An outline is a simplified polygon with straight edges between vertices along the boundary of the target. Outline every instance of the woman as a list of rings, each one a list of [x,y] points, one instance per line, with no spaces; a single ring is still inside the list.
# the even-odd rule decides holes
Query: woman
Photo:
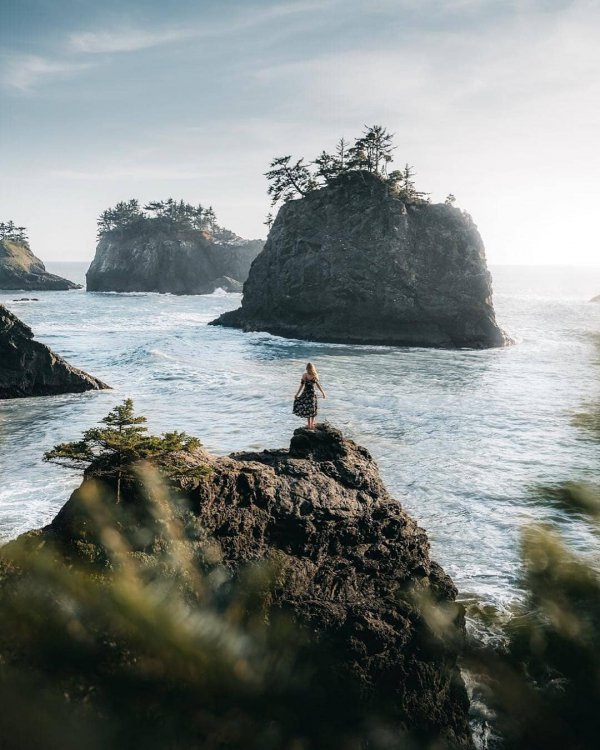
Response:
[[[309,362],[306,367],[306,371],[302,375],[300,386],[294,398],[293,414],[307,419],[307,429],[313,429],[317,412],[317,395],[314,388],[319,388],[323,398],[327,398],[320,384],[318,374],[314,365]]]

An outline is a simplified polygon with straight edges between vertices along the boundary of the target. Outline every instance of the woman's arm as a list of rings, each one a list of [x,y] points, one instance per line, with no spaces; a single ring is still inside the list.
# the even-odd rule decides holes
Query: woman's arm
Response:
[[[326,398],[326,395],[324,391],[321,386],[320,382],[317,379],[316,383],[317,387],[318,387],[322,394],[323,398]]]
[[[297,398],[300,394],[303,389],[304,385],[304,378],[302,378],[301,381],[300,385],[294,397],[295,398]]]

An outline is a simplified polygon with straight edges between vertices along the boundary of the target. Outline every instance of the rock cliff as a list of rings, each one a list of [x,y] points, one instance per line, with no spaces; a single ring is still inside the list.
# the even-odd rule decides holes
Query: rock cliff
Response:
[[[209,232],[196,230],[174,230],[156,229],[150,232],[143,229],[124,231],[116,230],[104,233],[98,243],[95,256],[86,274],[87,291],[108,291],[127,292],[140,291],[179,294],[207,294],[222,286],[227,291],[239,291],[247,276],[252,261],[263,248],[264,243],[259,240],[245,240],[227,231],[227,239],[220,239]]]
[[[405,203],[381,178],[366,172],[351,172],[332,181],[329,186],[282,205],[261,254],[255,259],[244,287],[243,307],[223,315],[213,323],[250,330],[262,330],[285,337],[342,343],[416,346],[485,348],[505,345],[510,342],[496,323],[492,300],[491,278],[486,266],[483,242],[472,220],[458,209],[446,204]]]
[[[328,425],[318,425],[315,430],[296,429],[288,450],[238,453],[225,457],[214,457],[200,449],[187,459],[191,465],[207,465],[211,472],[200,478],[171,480],[171,489],[185,496],[187,508],[219,546],[221,563],[234,574],[250,562],[276,558],[282,570],[273,593],[275,607],[285,608],[335,654],[340,678],[349,673],[360,682],[366,703],[391,715],[398,733],[407,729],[430,747],[472,748],[467,718],[468,700],[456,662],[464,627],[462,609],[454,603],[456,590],[450,578],[430,558],[427,536],[386,491],[370,453]],[[84,502],[85,481],[42,534],[71,558],[102,559]],[[134,518],[131,549],[136,554],[155,554],[165,522],[156,523],[155,510],[144,515],[143,493],[132,479],[122,484],[120,508]],[[440,606],[445,618],[453,622],[459,637],[447,638],[426,614],[424,601]],[[94,477],[94,466],[87,473],[88,480]],[[153,527],[151,534],[136,531]],[[101,477],[107,482],[105,465]],[[120,531],[130,538],[123,524]]]
[[[590,301],[590,302],[595,303],[600,303],[600,295],[596,295],[598,296],[594,296]]]
[[[59,276],[47,272],[42,261],[34,255],[26,243],[4,239],[0,241],[0,289],[36,291],[57,291],[81,288],[81,286]]]
[[[62,394],[110,388],[106,384],[69,364],[45,345],[33,340],[33,331],[5,307],[0,304],[0,399]]]

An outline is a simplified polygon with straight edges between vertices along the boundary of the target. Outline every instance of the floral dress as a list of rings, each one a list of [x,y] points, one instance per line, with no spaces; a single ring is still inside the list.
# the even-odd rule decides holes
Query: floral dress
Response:
[[[315,389],[317,381],[303,377],[302,382],[304,387],[300,395],[294,399],[293,412],[296,415],[303,418],[315,417],[317,413],[317,397]]]

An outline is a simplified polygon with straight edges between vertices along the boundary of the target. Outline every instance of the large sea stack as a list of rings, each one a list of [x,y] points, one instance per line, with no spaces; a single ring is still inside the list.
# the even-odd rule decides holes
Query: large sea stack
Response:
[[[156,292],[178,294],[209,294],[219,287],[231,292],[240,292],[252,262],[264,245],[263,240],[246,240],[226,230],[220,230],[216,233],[201,230],[160,227],[157,222],[139,222],[130,228],[113,230],[103,233],[99,240],[94,258],[86,274],[87,291]]]
[[[4,239],[0,241],[0,289],[11,290],[42,291],[58,291],[82,288],[81,286],[59,276],[46,271],[44,263],[33,254],[27,242]]]
[[[200,448],[179,460],[177,471],[183,478],[169,480],[172,518],[157,518],[155,508],[147,505],[141,480],[129,477],[120,480],[120,535],[129,540],[131,554],[138,556],[160,555],[164,545],[161,535],[174,523],[203,530],[217,545],[210,554],[234,577],[253,563],[276,559],[279,572],[272,594],[272,606],[286,612],[321,643],[334,660],[333,673],[341,686],[347,677],[360,685],[364,708],[375,715],[381,710],[391,721],[389,747],[398,747],[398,736],[407,730],[424,742],[418,747],[473,748],[468,725],[468,699],[457,663],[464,628],[462,608],[455,603],[456,588],[440,566],[430,559],[427,535],[385,489],[374,461],[367,451],[330,426],[320,425],[314,430],[296,429],[288,449],[238,453],[225,457],[212,456]],[[32,536],[37,549],[45,540],[69,559],[104,565],[103,536],[96,533],[89,512],[90,483],[95,481],[95,469],[92,464],[80,489],[76,491],[48,527]],[[448,637],[428,608],[440,606],[446,626],[452,622],[454,637]],[[190,545],[206,549],[206,536],[185,533]],[[104,486],[111,481],[107,464],[98,467]],[[182,521],[176,521],[180,499],[184,498]],[[209,468],[204,476],[194,476],[194,467]]]
[[[33,331],[5,307],[0,304],[0,399],[5,399],[34,396],[42,396],[105,389],[110,388],[106,384],[69,364],[45,345],[33,340]]]
[[[339,343],[458,348],[484,348],[502,346],[510,341],[496,323],[492,301],[492,288],[481,237],[471,218],[453,205],[403,201],[393,186],[379,176],[365,171],[351,171],[332,180],[327,186],[282,206],[272,227],[263,252],[255,259],[245,284],[242,308],[224,314],[213,323],[249,331],[258,330],[292,338]]]

